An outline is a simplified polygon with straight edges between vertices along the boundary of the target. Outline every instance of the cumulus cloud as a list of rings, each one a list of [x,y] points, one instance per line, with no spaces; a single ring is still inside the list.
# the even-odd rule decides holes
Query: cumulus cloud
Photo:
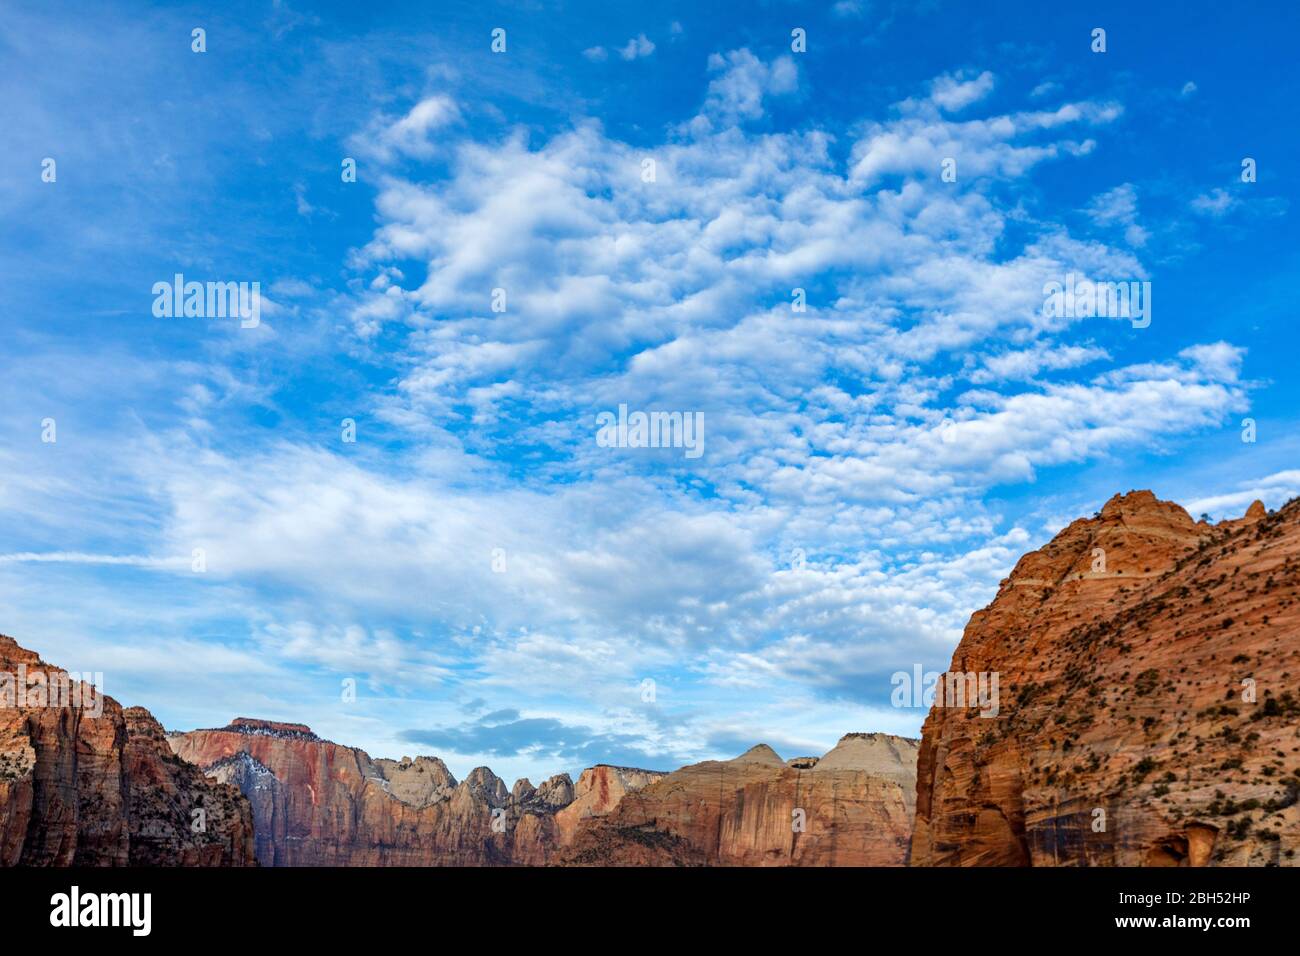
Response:
[[[708,91],[701,117],[723,123],[757,119],[763,115],[763,102],[765,97],[789,94],[798,87],[798,72],[793,59],[790,55],[781,56],[767,64],[745,48],[723,54],[713,54],[708,61],[709,72],[719,74],[709,83]]]
[[[426,159],[435,155],[438,146],[431,138],[431,134],[459,122],[461,118],[459,107],[449,96],[439,94],[422,99],[404,115],[396,118],[385,116],[377,116],[365,132],[352,137],[351,143],[359,152],[389,163],[399,157]]]
[[[987,70],[969,79],[965,73],[948,74],[935,79],[931,85],[930,99],[942,109],[948,112],[957,112],[983,99],[992,91],[995,82],[994,75]]]
[[[1008,351],[982,356],[981,365],[970,373],[970,380],[977,385],[1008,381],[1024,381],[1034,378],[1042,372],[1075,368],[1090,363],[1110,359],[1110,354],[1106,350],[1095,346],[1073,345],[1055,347],[1044,345],[1036,348]]]

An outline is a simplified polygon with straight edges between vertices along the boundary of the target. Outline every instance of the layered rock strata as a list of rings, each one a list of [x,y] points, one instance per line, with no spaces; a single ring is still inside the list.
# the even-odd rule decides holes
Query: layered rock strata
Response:
[[[952,660],[951,673],[998,675],[1000,702],[994,717],[968,706],[934,706],[925,723],[918,767],[916,824],[911,844],[912,865],[1294,865],[1300,838],[1300,500],[1270,514],[1256,501],[1243,518],[1212,525],[1145,491],[1115,496],[1093,517],[1074,521],[1043,548],[1023,556],[990,605],[973,615]]]
[[[114,698],[95,692],[6,636],[0,636],[0,865],[63,866],[236,866],[254,864],[253,817],[248,803],[236,789],[205,777],[197,768],[173,755],[160,724],[142,707],[123,708]]]
[[[785,763],[770,747],[760,744],[731,761],[707,761],[682,768],[623,796],[609,813],[588,816],[560,855],[564,863],[585,865],[860,866],[896,866],[905,863],[914,808],[916,763],[919,741],[882,734],[848,734],[823,758],[799,757]]]

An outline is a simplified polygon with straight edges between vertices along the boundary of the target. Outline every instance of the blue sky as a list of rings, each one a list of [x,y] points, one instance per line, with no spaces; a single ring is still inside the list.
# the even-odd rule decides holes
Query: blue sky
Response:
[[[1295,356],[1295,10],[1186,3],[1134,12],[1127,4],[862,3],[426,5],[20,5],[0,22],[0,282],[0,629],[70,670],[104,671],[106,691],[178,728],[220,725],[238,714],[296,721],[382,756],[433,751],[461,775],[482,762],[509,779],[610,762],[667,768],[769,742],[785,756],[825,752],[845,731],[919,732],[923,711],[889,706],[892,672],[944,668],[969,613],[988,602],[1018,557],[1116,492],[1145,487],[1217,519],[1298,494]],[[1043,316],[1043,284],[1070,274],[1152,283],[1152,322]],[[262,323],[153,316],[151,287],[179,272],[199,281],[259,281]],[[600,447],[595,415],[619,407],[704,413],[705,452]],[[1092,28],[1106,28],[1106,53],[1090,51]],[[1242,158],[1257,161],[1257,182],[1241,182]],[[206,29],[206,53],[191,52],[193,28]],[[806,30],[807,52],[791,51],[792,29]],[[56,159],[57,181],[41,181],[43,158]],[[1256,420],[1257,441],[1241,441],[1243,418]],[[805,289],[807,312],[791,310],[792,289]]]

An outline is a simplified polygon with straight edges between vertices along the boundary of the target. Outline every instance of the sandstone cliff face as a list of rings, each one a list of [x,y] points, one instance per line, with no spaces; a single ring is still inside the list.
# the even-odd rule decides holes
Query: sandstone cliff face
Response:
[[[606,765],[598,765],[581,773],[571,802],[555,816],[561,844],[571,844],[579,830],[591,820],[605,816],[612,812],[626,794],[638,790],[666,776],[667,773]]]
[[[29,696],[21,704],[16,690],[21,676],[26,689],[64,685],[67,673],[46,663],[8,637],[0,638],[0,746],[0,865],[107,866],[140,865],[249,865],[254,864],[251,811],[239,792],[209,779],[171,753],[160,725],[141,707],[123,709],[112,697],[102,696],[99,707],[49,706],[50,697]]]
[[[169,742],[178,755],[218,778],[236,784],[251,802],[257,833],[257,858],[263,865],[328,866],[547,864],[559,842],[554,813],[573,799],[573,788],[566,774],[553,777],[537,788],[522,779],[511,792],[488,768],[477,768],[459,784],[439,758],[373,760],[363,751],[320,739],[305,726],[240,718],[225,728],[170,735]]]
[[[769,866],[902,865],[905,861],[914,805],[918,741],[881,734],[849,734],[821,760],[805,757],[786,762],[763,744],[730,761],[709,761],[685,767],[622,796],[613,810],[602,815],[588,814],[560,855],[564,863],[583,865],[708,865]]]
[[[823,759],[788,767],[768,747],[758,747],[732,761],[697,764],[670,774],[601,764],[582,772],[576,788],[563,773],[535,787],[526,779],[509,788],[486,768],[477,768],[460,784],[437,757],[374,761],[362,751],[322,740],[303,727],[241,718],[225,728],[170,735],[171,747],[217,779],[237,785],[252,804],[257,834],[257,858],[263,865],[809,865],[902,864],[914,802],[917,741],[878,735],[849,734]],[[795,828],[795,809],[803,811],[802,827]]]
[[[988,607],[973,616],[953,657],[952,671],[999,673],[998,716],[982,718],[976,708],[934,706],[925,722],[918,769],[916,823],[910,851],[912,865],[1293,865],[1300,836],[1300,705],[1295,690],[1300,661],[1300,501],[1269,515],[1257,501],[1244,518],[1211,526],[1145,491],[1113,497],[1096,517],[1075,521],[1042,549],[1024,556]]]

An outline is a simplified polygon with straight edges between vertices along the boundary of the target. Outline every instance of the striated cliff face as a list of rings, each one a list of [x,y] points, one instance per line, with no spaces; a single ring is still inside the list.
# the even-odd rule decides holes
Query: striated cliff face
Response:
[[[560,856],[564,863],[583,865],[711,865],[768,866],[901,865],[905,862],[914,806],[917,741],[881,734],[848,734],[823,758],[800,757],[786,763],[767,745],[759,745],[731,761],[709,761],[685,767],[622,796],[612,810],[599,815],[592,809],[583,819]]]
[[[93,706],[49,706],[68,703],[66,696],[51,697],[48,688],[73,688],[65,671],[49,665],[8,637],[0,636],[0,865],[107,866],[144,865],[253,865],[252,813],[239,791],[210,780],[171,752],[161,727],[143,707],[122,708],[112,697],[77,695],[79,701]],[[31,692],[40,686],[48,689],[44,695]]]
[[[583,771],[576,786],[562,773],[536,787],[522,779],[510,789],[486,768],[477,768],[460,784],[437,757],[375,761],[362,751],[322,740],[302,726],[240,719],[225,728],[174,734],[168,739],[177,753],[219,780],[238,786],[252,804],[257,834],[257,858],[263,865],[789,865],[903,864],[913,805],[917,741],[879,735],[850,734],[823,759],[801,758],[788,766],[763,745],[732,761],[701,763],[670,774],[601,764]],[[803,827],[796,830],[794,809],[803,810]]]
[[[554,812],[574,799],[568,775],[554,776],[535,789],[527,780],[518,781],[512,791],[487,768],[477,768],[459,784],[441,760],[431,757],[373,760],[363,751],[320,739],[305,726],[239,718],[226,728],[170,735],[169,742],[178,755],[221,780],[236,784],[251,802],[257,833],[257,859],[264,865],[328,866],[544,864],[559,844]]]
[[[1076,520],[1042,549],[1023,556],[991,605],[973,616],[953,657],[952,671],[999,673],[998,715],[982,718],[977,708],[934,706],[926,720],[918,767],[916,821],[910,852],[912,865],[1293,865],[1300,836],[1300,699],[1300,501],[1269,515],[1257,501],[1243,518],[1211,526],[1145,491],[1113,497],[1094,518]]]
[[[588,821],[606,816],[614,810],[626,794],[639,790],[668,775],[663,772],[651,771],[607,765],[597,765],[582,772],[575,788],[573,801],[555,815],[561,844],[571,844],[581,827],[586,826]]]

